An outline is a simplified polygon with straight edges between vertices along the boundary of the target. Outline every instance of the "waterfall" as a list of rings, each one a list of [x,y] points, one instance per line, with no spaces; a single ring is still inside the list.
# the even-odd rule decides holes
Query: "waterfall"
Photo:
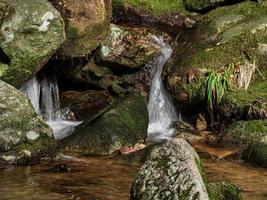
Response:
[[[173,136],[174,130],[171,126],[173,122],[177,119],[177,114],[171,98],[167,92],[165,88],[161,79],[161,75],[165,64],[170,57],[172,53],[172,49],[168,44],[164,43],[163,38],[154,37],[155,41],[161,48],[161,53],[155,61],[152,73],[153,77],[151,85],[149,100],[148,105],[149,120],[148,133],[148,140],[157,141],[166,140],[164,139],[169,139]]]
[[[66,120],[65,118],[66,114],[60,107],[60,100],[58,84],[56,77],[49,79],[45,76],[40,80],[35,76],[22,87],[21,90],[30,100],[37,114],[39,114],[53,130],[55,138],[58,140],[60,140],[66,137],[72,133],[77,125],[81,124],[83,122]]]

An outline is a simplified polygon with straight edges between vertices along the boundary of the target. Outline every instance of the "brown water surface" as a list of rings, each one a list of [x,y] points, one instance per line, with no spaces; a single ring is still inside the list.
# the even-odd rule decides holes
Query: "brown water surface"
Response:
[[[14,167],[10,166],[0,169],[0,199],[3,200],[125,200],[129,199],[131,185],[138,171],[140,165],[137,161],[129,160],[125,160],[118,158],[99,157],[81,158],[71,158],[67,157],[68,159],[64,161],[49,163],[45,162],[31,167]],[[224,161],[213,161],[205,160],[204,165],[209,180],[215,182],[225,181],[230,181],[239,185],[243,191],[245,200],[267,200],[267,171],[264,169],[256,168],[234,162]]]

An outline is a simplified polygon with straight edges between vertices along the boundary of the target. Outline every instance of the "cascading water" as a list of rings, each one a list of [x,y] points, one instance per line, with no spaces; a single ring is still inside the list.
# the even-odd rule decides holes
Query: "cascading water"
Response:
[[[169,139],[173,136],[174,130],[171,126],[173,122],[177,119],[177,114],[171,98],[167,92],[162,82],[161,77],[162,72],[165,64],[170,57],[172,53],[172,48],[168,44],[164,43],[163,38],[154,37],[154,39],[161,48],[161,53],[155,61],[155,65],[152,73],[153,77],[151,85],[149,100],[148,105],[149,120],[148,133],[148,140],[159,141]]]
[[[66,120],[64,111],[60,109],[59,91],[58,87],[57,78],[48,79],[44,76],[42,80],[38,80],[37,77],[34,77],[24,85],[21,90],[30,100],[35,110],[46,122],[53,130],[55,138],[59,140],[66,137],[74,131],[74,127],[82,123],[78,121],[74,121]]]

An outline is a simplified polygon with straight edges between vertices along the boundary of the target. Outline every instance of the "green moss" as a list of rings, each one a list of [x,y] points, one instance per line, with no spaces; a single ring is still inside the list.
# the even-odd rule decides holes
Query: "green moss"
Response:
[[[176,12],[185,12],[185,11],[182,0],[145,0],[147,1],[139,0],[113,0],[113,7],[124,6],[132,6],[136,8],[141,10],[146,11],[153,15],[160,15],[165,13]]]
[[[159,160],[157,160],[157,166],[155,167],[162,169],[166,174],[168,170],[168,163],[170,160],[169,156],[165,155],[161,155]]]
[[[108,111],[94,120],[88,123],[86,123],[76,130],[71,136],[64,140],[61,147],[63,152],[64,151],[80,153],[84,155],[93,154],[109,154],[113,153],[123,146],[126,145],[132,145],[141,141],[143,141],[146,136],[148,121],[146,106],[146,102],[142,96],[138,94],[134,94],[124,98],[119,102],[118,102]]]
[[[254,142],[261,141],[263,137],[267,135],[267,120],[254,120],[250,121],[237,121],[233,123],[225,130],[225,134],[223,136],[223,140],[228,142],[228,141],[235,144],[250,144]]]
[[[252,144],[243,152],[242,157],[245,161],[249,162],[255,165],[267,168],[267,144],[263,142],[257,142]]]
[[[210,199],[213,200],[242,200],[243,198],[241,193],[239,189],[236,185],[229,183],[224,182],[222,183],[212,183],[208,185],[209,189]]]
[[[75,27],[68,25],[70,26],[67,26],[66,30],[68,38],[71,39],[79,38],[80,37],[79,30]]]

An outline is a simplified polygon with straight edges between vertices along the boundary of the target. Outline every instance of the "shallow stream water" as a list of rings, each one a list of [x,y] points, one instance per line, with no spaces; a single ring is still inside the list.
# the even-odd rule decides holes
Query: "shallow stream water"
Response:
[[[0,200],[125,200],[129,199],[131,185],[139,169],[140,165],[139,161],[119,158],[97,157],[89,157],[91,158],[68,159],[59,162],[49,163],[45,162],[31,167],[5,167],[0,170]],[[209,180],[215,182],[226,181],[230,181],[239,185],[243,192],[244,200],[267,200],[267,170],[244,165],[237,162],[204,160],[205,170]]]

